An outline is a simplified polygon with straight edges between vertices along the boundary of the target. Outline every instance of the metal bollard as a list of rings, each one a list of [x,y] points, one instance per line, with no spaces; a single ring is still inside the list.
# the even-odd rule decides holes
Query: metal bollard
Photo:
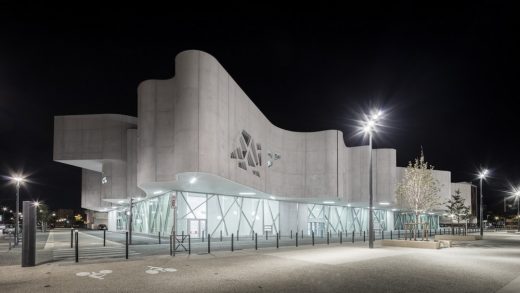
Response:
[[[355,240],[354,239],[355,235],[353,230],[352,235],[352,242],[353,244]]]
[[[78,248],[79,240],[79,235],[78,231],[75,231],[75,262],[78,263],[79,261],[79,246]]]
[[[254,237],[255,233],[256,232],[252,231],[251,238],[252,241],[254,241]]]
[[[276,243],[276,247],[279,248],[279,235],[277,232]]]
[[[204,242],[204,230],[202,233],[202,236],[201,239],[202,237],[201,242]]]
[[[191,254],[191,235],[188,235],[188,250],[190,256]]]
[[[220,242],[222,242],[222,230],[220,230]]]
[[[381,240],[384,240],[384,230],[382,230],[381,233]]]
[[[301,239],[303,239],[303,229],[301,232]]]
[[[73,235],[74,231],[72,227],[71,229],[71,233],[70,242],[70,247],[73,248],[73,244],[74,234]]]
[[[365,238],[366,234],[365,236],[365,231],[363,231],[363,242],[367,241],[366,240],[366,236]]]
[[[311,232],[312,240],[312,244],[314,247],[314,242],[315,244],[314,239],[314,231]]]
[[[231,250],[233,253],[234,249],[234,235],[232,232],[231,239]]]
[[[331,232],[327,232],[327,245],[329,245],[329,233]]]
[[[392,234],[393,231],[391,229],[390,234],[390,239],[393,240],[393,234],[392,236],[393,232]]]
[[[258,242],[257,239],[258,241],[257,234],[257,233],[255,233],[255,250],[259,249],[258,248]]]
[[[128,258],[128,253],[129,237],[129,233],[130,232],[126,231],[126,243],[125,256],[127,260]]]
[[[162,233],[158,232],[158,239],[160,245],[161,243],[161,234]]]
[[[106,246],[106,231],[104,228],[103,232],[104,236],[103,234],[103,246]]]
[[[342,232],[341,230],[339,236],[340,240],[340,244],[342,244]]]
[[[293,231],[291,229],[290,234],[290,239],[292,239],[292,237]]]
[[[400,230],[398,230],[398,241],[400,238]]]
[[[169,241],[170,245],[170,256],[172,256],[172,243],[173,245],[172,240],[172,235],[170,235],[170,243]]]
[[[236,240],[239,241],[239,231],[237,231]]]
[[[208,249],[208,254],[210,254],[210,242],[211,242],[210,238],[210,234],[207,235]]]
[[[172,240],[170,243],[173,249],[172,250],[172,256],[175,256],[175,250],[177,249],[175,241],[176,242],[177,242],[177,238],[175,234],[173,234],[172,236],[171,234]],[[180,238],[183,239],[185,238]]]
[[[298,233],[297,231],[295,235],[296,237],[295,236],[296,241],[296,247],[298,247]]]
[[[266,240],[268,240],[268,231],[265,231]]]
[[[172,235],[173,239],[173,243],[172,241],[173,245],[172,256],[175,256],[176,252],[177,245],[176,244],[177,240],[175,232],[177,231],[172,231],[175,233]],[[182,235],[181,241],[184,241],[184,237]]]

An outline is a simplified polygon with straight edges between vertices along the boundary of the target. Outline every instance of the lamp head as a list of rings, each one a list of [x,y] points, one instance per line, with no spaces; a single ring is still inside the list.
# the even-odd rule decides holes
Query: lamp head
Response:
[[[375,111],[372,115],[371,120],[376,121],[380,119],[381,117],[382,119],[382,114],[384,113],[380,110]]]
[[[481,179],[485,179],[488,173],[489,173],[488,169],[484,169],[479,173],[478,177]]]
[[[382,118],[383,112],[380,110],[376,110],[371,112],[373,113],[369,115],[365,115],[365,119],[366,119],[363,123],[362,131],[365,133],[369,134],[375,131],[376,126],[378,126],[378,121],[380,121],[383,117]]]

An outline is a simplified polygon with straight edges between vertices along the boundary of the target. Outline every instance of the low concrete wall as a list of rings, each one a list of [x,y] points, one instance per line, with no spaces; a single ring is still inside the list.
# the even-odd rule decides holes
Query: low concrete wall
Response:
[[[395,246],[402,247],[417,248],[434,249],[438,249],[440,248],[440,244],[439,242],[429,241],[422,241],[400,240],[382,240],[382,245],[385,246]]]
[[[481,236],[479,235],[435,235],[435,240],[442,240],[461,241],[470,241],[481,240]]]

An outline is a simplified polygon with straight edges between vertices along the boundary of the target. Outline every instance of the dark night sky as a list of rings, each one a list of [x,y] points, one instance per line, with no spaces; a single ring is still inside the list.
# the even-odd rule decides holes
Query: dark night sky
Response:
[[[33,182],[22,190],[22,199],[39,198],[54,207],[80,208],[80,169],[52,161],[53,115],[108,113],[137,115],[136,87],[142,80],[169,78],[174,75],[174,56],[184,49],[200,49],[215,56],[259,108],[276,126],[295,131],[342,129],[348,146],[366,144],[358,137],[353,137],[356,114],[375,105],[388,109],[387,128],[375,138],[374,146],[397,148],[399,166],[416,157],[423,145],[427,161],[439,169],[452,171],[452,182],[472,180],[479,165],[491,167],[494,176],[484,190],[485,202],[492,205],[504,196],[508,181],[520,185],[520,144],[515,136],[520,127],[517,121],[518,47],[518,25],[513,7],[503,1],[491,4],[463,3],[442,7],[423,7],[379,5],[364,8],[332,9],[328,12],[263,14],[241,13],[192,12],[156,7],[156,13],[117,10],[92,12],[35,7],[29,9],[0,3],[0,173],[7,176],[11,170],[24,170]],[[0,204],[14,205],[15,188],[4,180],[0,183]]]

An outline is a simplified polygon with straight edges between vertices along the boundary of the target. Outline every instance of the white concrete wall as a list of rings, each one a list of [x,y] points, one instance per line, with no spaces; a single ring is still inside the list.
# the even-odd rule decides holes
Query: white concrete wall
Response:
[[[55,116],[54,160],[84,168],[83,177],[82,206],[86,208],[103,208],[110,205],[101,200],[111,200],[143,195],[141,188],[145,190],[157,183],[174,183],[178,174],[189,172],[209,173],[272,195],[299,200],[307,199],[316,202],[333,199],[345,203],[356,203],[361,207],[369,201],[369,146],[346,147],[342,132],[336,130],[302,133],[284,130],[273,125],[248,97],[215,58],[204,52],[192,50],[181,52],[175,58],[175,77],[167,80],[146,80],[138,86],[138,118],[114,114],[63,116]],[[395,188],[402,175],[403,168],[396,168],[396,151],[392,149],[375,149],[372,155],[374,202],[395,202]],[[257,145],[261,146],[261,165],[254,167],[260,176],[254,175],[250,166],[245,170],[238,167],[238,160],[231,158],[231,152],[240,146],[239,138],[243,130],[247,131]],[[435,175],[441,182],[441,196],[447,200],[451,194],[450,173],[445,171],[435,171]],[[267,168],[268,152],[280,154],[281,159],[274,161],[271,168]],[[101,175],[100,171],[108,180],[107,184],[100,185]]]
[[[138,166],[137,157],[137,129],[127,129],[127,148],[126,171],[126,190],[128,197],[144,197],[144,192],[137,187],[137,164]]]
[[[353,147],[348,149],[347,154],[347,172],[346,176],[347,178],[346,182],[347,182],[346,190],[348,190],[347,197],[347,202],[351,202],[355,203],[362,202],[368,202],[369,194],[369,158],[370,152],[368,146],[361,146],[359,147]]]
[[[454,195],[456,191],[456,190],[460,190],[461,195],[464,200],[465,198],[465,205],[471,207],[471,190],[472,184],[468,182],[458,182],[456,183],[451,183],[451,194]]]
[[[348,149],[345,145],[342,132],[335,130],[306,133],[300,133],[283,130],[271,124],[214,57],[200,51],[184,51],[177,55],[175,65],[175,77],[167,80],[149,80],[141,83],[138,90],[139,108],[139,121],[137,151],[138,156],[137,185],[145,189],[154,182],[175,181],[177,174],[187,172],[203,172],[213,174],[267,193],[292,198],[339,198],[366,201],[368,194],[368,161],[364,159],[368,153],[365,147]],[[256,143],[261,145],[262,166],[258,166],[259,177],[254,175],[250,169],[244,170],[237,166],[238,161],[230,158],[231,152],[237,147],[242,130],[247,131]],[[390,201],[389,193],[395,180],[395,172],[390,167],[395,161],[395,150],[384,150],[375,157],[374,164],[382,170],[375,170],[375,187],[378,198]],[[272,168],[267,168],[268,152],[280,154],[281,159],[274,162]]]
[[[127,154],[127,130],[136,127],[136,121],[134,117],[112,114],[99,114],[97,115],[86,115],[56,116],[54,126],[54,150],[53,154],[54,160],[83,168],[82,182],[82,207],[94,210],[101,210],[112,205],[102,200],[126,199],[128,194],[127,177],[133,178],[129,172],[135,172],[134,168],[127,169],[128,152]],[[133,158],[132,165],[136,162],[135,146],[132,150]],[[106,184],[100,184],[103,177],[107,179]],[[136,190],[137,186],[133,185],[132,191]],[[135,140],[135,133],[133,139]]]
[[[111,206],[111,204],[107,202],[102,201],[101,190],[101,173],[93,171],[86,169],[82,169],[82,180],[81,203],[81,207],[86,209],[97,210],[102,210],[103,208],[107,208]]]

